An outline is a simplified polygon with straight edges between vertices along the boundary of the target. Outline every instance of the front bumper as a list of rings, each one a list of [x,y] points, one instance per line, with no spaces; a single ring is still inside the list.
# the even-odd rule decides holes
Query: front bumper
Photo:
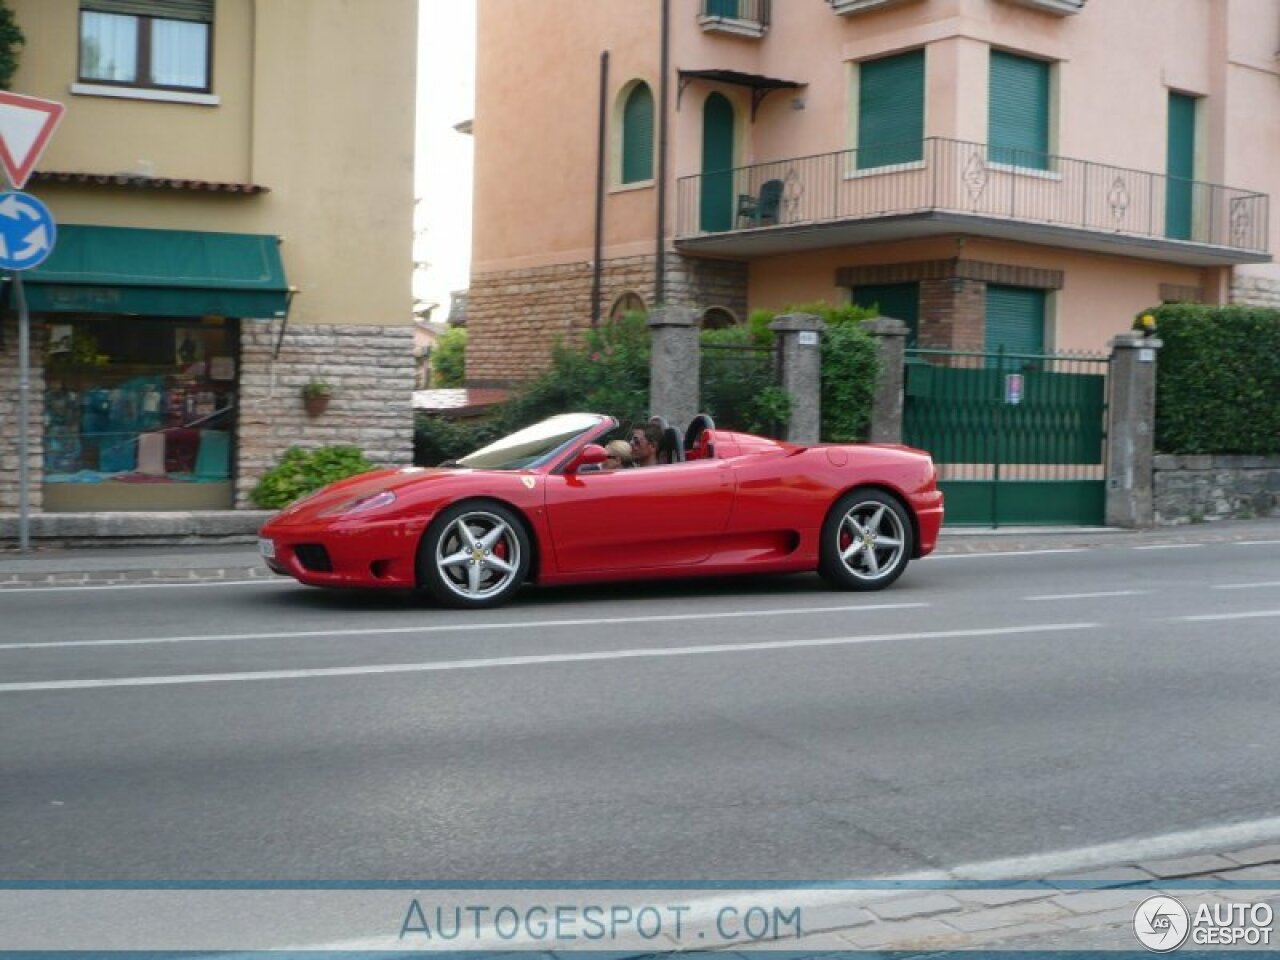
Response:
[[[400,519],[378,520],[362,519],[358,523],[340,520],[312,523],[268,522],[260,532],[260,550],[268,567],[277,573],[290,576],[307,585],[341,587],[416,588],[416,554],[425,523]],[[270,550],[261,549],[263,541],[270,543]]]

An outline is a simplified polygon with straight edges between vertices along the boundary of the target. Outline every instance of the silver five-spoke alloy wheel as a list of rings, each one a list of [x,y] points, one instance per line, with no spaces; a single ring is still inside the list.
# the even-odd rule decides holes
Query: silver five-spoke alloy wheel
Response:
[[[910,559],[912,548],[912,528],[902,506],[893,498],[877,490],[855,490],[841,499],[832,510],[824,527],[821,555],[821,571],[828,580],[839,586],[851,589],[874,590],[888,585],[901,574]]]
[[[424,571],[427,589],[440,601],[461,606],[489,606],[502,602],[522,584],[528,568],[528,540],[521,524],[507,509],[495,503],[452,509],[441,516],[428,533],[423,558],[431,567]]]

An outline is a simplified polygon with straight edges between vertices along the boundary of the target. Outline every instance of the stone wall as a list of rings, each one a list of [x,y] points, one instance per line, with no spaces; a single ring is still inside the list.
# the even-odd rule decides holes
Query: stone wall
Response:
[[[414,379],[412,326],[316,325],[288,325],[278,358],[273,358],[279,325],[244,323],[242,333],[238,458],[239,468],[236,479],[236,507],[249,507],[248,495],[263,472],[275,464],[284,450],[293,445],[310,448],[332,444],[350,444],[360,447],[371,461],[381,465],[400,465],[412,463],[413,420],[411,402]],[[305,411],[300,389],[312,376],[326,380],[334,389],[328,410],[314,418]]]
[[[467,381],[469,386],[503,386],[531,378],[547,366],[553,345],[560,340],[571,342],[591,327],[592,264],[583,261],[522,270],[474,275],[469,289],[467,307]],[[739,321],[746,320],[747,264],[738,262],[689,258],[670,253],[666,261],[667,304],[704,310],[714,306],[731,311]],[[649,309],[655,308],[654,258],[646,256],[608,260],[602,269],[600,307],[601,317],[607,317],[613,303],[628,291],[639,295]]]
[[[17,511],[19,507],[19,411],[20,401],[19,378],[19,328],[16,311],[5,311],[0,317],[0,512]],[[29,493],[32,512],[41,508],[42,497],[44,357],[47,329],[43,323],[33,320],[30,326],[31,343],[28,439]]]
[[[1155,457],[1154,473],[1155,520],[1158,525],[1169,525],[1207,520],[1264,516],[1280,513],[1280,456],[1160,455]]]
[[[1230,302],[1254,306],[1280,308],[1280,280],[1254,276],[1233,276]]]

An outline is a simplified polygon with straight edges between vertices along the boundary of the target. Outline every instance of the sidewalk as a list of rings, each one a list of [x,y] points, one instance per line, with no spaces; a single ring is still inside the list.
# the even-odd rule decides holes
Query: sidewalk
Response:
[[[0,593],[7,587],[99,585],[130,583],[180,583],[190,581],[244,580],[275,577],[262,562],[255,544],[225,544],[210,545],[59,548],[37,546],[24,555],[7,545],[0,553]],[[936,555],[1170,544],[1212,543],[1259,539],[1280,539],[1280,517],[1252,520],[1236,520],[1134,531],[1109,528],[944,528]]]

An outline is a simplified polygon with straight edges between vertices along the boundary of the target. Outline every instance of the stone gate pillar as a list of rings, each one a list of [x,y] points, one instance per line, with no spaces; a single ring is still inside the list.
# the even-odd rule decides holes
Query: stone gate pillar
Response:
[[[679,430],[683,430],[698,412],[700,401],[699,311],[686,307],[665,306],[652,310],[647,321],[651,336],[650,414],[661,416]]]
[[[784,439],[793,443],[810,444],[818,442],[820,434],[821,352],[821,335],[827,326],[820,317],[810,314],[798,313],[780,315],[768,325],[778,339],[781,369],[781,386],[791,397],[791,414]]]
[[[1107,439],[1105,521],[1108,525],[1129,528],[1151,527],[1154,523],[1154,431],[1157,354],[1162,342],[1138,332],[1127,332],[1109,341],[1112,352],[1108,383],[1110,420]]]
[[[909,331],[903,321],[890,317],[882,316],[862,321],[862,326],[877,339],[879,368],[874,391],[868,440],[874,443],[902,443],[906,338]]]

